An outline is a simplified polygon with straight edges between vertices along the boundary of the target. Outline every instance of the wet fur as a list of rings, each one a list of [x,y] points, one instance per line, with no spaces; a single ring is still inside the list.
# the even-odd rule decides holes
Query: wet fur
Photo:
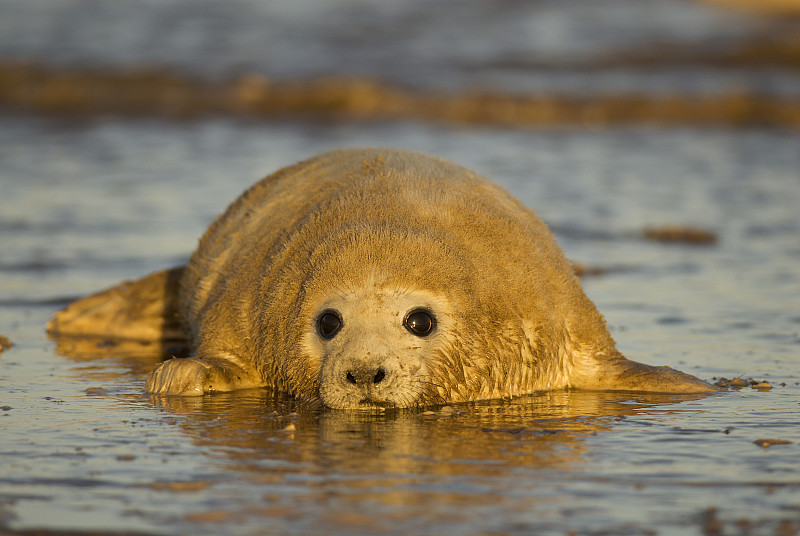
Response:
[[[92,334],[145,339],[181,335],[176,316],[193,348],[193,358],[166,361],[150,378],[146,387],[153,392],[184,394],[267,386],[310,400],[320,397],[320,371],[326,357],[315,340],[314,319],[326,299],[374,288],[376,293],[418,291],[428,293],[446,319],[426,361],[427,373],[391,404],[410,406],[514,396],[540,390],[569,388],[674,392],[707,392],[715,388],[693,377],[668,368],[648,366],[627,360],[618,352],[602,317],[582,290],[572,269],[544,223],[503,189],[467,169],[437,158],[404,151],[363,149],[331,152],[279,171],[248,189],[207,231],[186,267],[155,274],[79,301],[56,315],[48,327],[53,335]]]

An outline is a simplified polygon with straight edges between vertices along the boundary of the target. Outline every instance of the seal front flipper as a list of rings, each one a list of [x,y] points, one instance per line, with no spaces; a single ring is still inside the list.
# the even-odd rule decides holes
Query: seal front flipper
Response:
[[[54,315],[47,325],[47,332],[54,337],[90,337],[142,341],[170,341],[186,344],[187,340],[178,311],[179,289],[184,267],[177,267],[151,274],[135,281],[127,281],[108,289],[75,301]]]
[[[265,383],[257,372],[241,364],[234,358],[189,358],[174,358],[164,362],[149,376],[146,385],[146,391],[155,394],[188,395],[200,395],[216,391],[223,392],[258,387],[263,387]]]
[[[633,391],[668,393],[710,393],[720,391],[716,387],[693,376],[665,366],[652,366],[629,360],[618,354],[608,357],[604,356],[598,357],[594,356],[588,360],[589,366],[584,368],[580,373],[575,375],[573,386],[581,389],[598,390]]]

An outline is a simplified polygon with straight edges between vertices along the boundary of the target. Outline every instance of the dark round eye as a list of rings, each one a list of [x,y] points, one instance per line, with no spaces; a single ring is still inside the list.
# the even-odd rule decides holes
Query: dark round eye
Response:
[[[436,326],[436,321],[432,312],[427,309],[419,308],[411,311],[407,314],[403,323],[404,326],[408,331],[417,336],[422,337],[426,336],[433,332]]]
[[[322,313],[317,320],[317,328],[320,336],[325,339],[330,339],[334,337],[342,327],[343,322],[340,315],[337,311],[329,309],[322,312]]]

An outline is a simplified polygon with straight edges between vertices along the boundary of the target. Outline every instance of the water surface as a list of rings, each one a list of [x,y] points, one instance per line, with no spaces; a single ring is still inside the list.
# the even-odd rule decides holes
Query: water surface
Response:
[[[438,126],[421,122],[265,121],[210,117],[186,122],[104,116],[55,118],[3,110],[0,116],[0,333],[15,343],[0,358],[0,533],[263,534],[793,534],[800,530],[800,140],[799,132],[771,128],[629,127],[529,129]],[[447,411],[362,413],[311,410],[263,389],[193,398],[150,397],[142,393],[145,377],[158,361],[145,347],[56,345],[43,331],[49,316],[75,297],[185,261],[205,228],[241,191],[268,173],[325,150],[360,146],[390,146],[433,153],[475,169],[506,187],[550,224],[568,257],[603,272],[583,279],[585,289],[606,317],[621,351],[632,359],[681,369],[710,381],[740,376],[769,382],[769,391],[745,387],[703,398],[607,393],[552,392],[519,399],[455,405]],[[719,65],[708,71],[689,60],[621,70],[617,58],[649,50],[663,59],[695,49],[713,53],[791,34],[797,21],[755,17],[679,0],[578,2],[297,2],[277,4],[241,0],[231,11],[205,1],[126,2],[9,0],[0,3],[0,59],[50,64],[64,69],[158,67],[211,79],[249,72],[286,80],[335,74],[369,76],[413,87],[599,93],[630,89],[652,93],[730,91],[732,86],[774,97],[797,96],[797,71],[785,66]],[[671,224],[696,226],[716,234],[716,245],[666,244],[643,239],[644,228]],[[765,448],[756,441],[783,440]]]
[[[0,357],[0,447],[5,465],[0,476],[1,521],[7,531],[37,528],[155,533],[450,534],[678,533],[698,535],[709,522],[730,528],[751,522],[753,534],[772,534],[783,523],[798,523],[800,507],[798,400],[798,333],[800,161],[796,135],[779,131],[647,130],[505,132],[449,129],[411,124],[372,125],[252,124],[221,120],[180,124],[145,121],[99,120],[79,124],[17,116],[0,122],[0,187],[3,193],[0,327],[17,344]],[[621,350],[634,359],[677,367],[704,378],[754,376],[774,385],[770,392],[745,388],[714,397],[688,400],[607,393],[545,393],[524,399],[456,406],[447,414],[314,412],[260,390],[195,398],[152,399],[140,392],[154,358],[119,349],[109,358],[55,346],[44,334],[44,323],[65,299],[183,261],[203,229],[241,190],[267,171],[343,143],[350,145],[390,145],[437,153],[476,169],[502,183],[550,222],[570,259],[609,268],[607,275],[585,279],[586,290],[606,315]],[[638,233],[648,225],[678,222],[704,226],[719,234],[717,246],[668,245],[644,241]],[[760,448],[757,439],[783,439],[793,443]]]

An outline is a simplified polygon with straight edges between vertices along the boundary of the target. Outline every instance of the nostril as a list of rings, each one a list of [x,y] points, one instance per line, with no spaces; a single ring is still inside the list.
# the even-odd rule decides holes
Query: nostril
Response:
[[[384,368],[380,367],[381,368],[373,369],[369,368],[363,369],[357,368],[346,371],[345,380],[348,384],[355,386],[366,386],[370,384],[380,384],[386,377],[386,372]]]
[[[385,376],[385,372],[383,368],[379,368],[373,379],[373,383],[377,384],[384,380]]]

